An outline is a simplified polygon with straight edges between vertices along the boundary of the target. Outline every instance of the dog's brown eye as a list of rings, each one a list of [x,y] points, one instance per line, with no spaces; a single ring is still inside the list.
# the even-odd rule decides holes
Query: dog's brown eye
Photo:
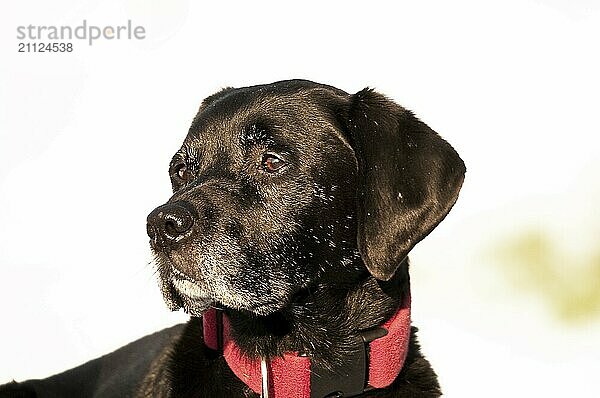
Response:
[[[175,169],[175,173],[179,179],[186,181],[190,179],[191,177],[191,173],[187,167],[187,166],[182,164]]]
[[[261,165],[263,169],[264,170],[268,172],[275,172],[282,168],[285,164],[285,162],[274,154],[265,154],[262,159]]]

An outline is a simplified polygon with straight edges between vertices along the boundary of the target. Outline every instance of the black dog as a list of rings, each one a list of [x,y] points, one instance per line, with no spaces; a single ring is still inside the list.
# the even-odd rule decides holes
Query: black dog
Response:
[[[148,215],[148,232],[156,259],[162,292],[172,311],[183,307],[192,317],[189,322],[141,339],[107,356],[49,379],[9,384],[0,391],[45,396],[230,397],[280,396],[291,388],[283,379],[298,380],[290,396],[437,397],[441,394],[434,372],[419,351],[414,329],[406,335],[406,349],[391,357],[369,341],[384,341],[386,332],[393,336],[394,323],[400,313],[409,314],[409,285],[407,253],[445,217],[457,199],[466,169],[453,148],[407,110],[368,88],[352,95],[332,87],[298,79],[238,89],[227,88],[204,100],[183,144],[170,163],[170,175],[174,193],[170,200]],[[383,385],[378,387],[371,372],[388,371],[397,365],[398,371]],[[309,377],[288,367],[282,356],[309,366]],[[259,380],[235,368],[247,364],[250,369],[260,365]],[[385,360],[385,369],[372,369],[376,360]],[[205,341],[207,333],[214,335],[214,342]]]

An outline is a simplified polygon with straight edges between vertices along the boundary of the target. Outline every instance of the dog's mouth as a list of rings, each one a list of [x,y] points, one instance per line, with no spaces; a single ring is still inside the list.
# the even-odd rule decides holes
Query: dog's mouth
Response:
[[[200,295],[195,292],[199,288],[194,283],[187,281],[176,281],[172,282],[180,303],[180,307],[184,309],[184,311],[190,315],[198,317],[202,315],[206,310],[212,306],[213,302],[212,300],[204,295]]]
[[[172,288],[177,307],[183,308],[185,312],[193,316],[201,316],[213,303],[213,301],[206,290],[202,288],[199,283],[181,272],[174,267],[171,267],[171,275],[169,283]]]
[[[207,291],[203,289],[201,284],[175,267],[170,259],[164,253],[160,253],[153,250],[155,263],[158,267],[159,279],[162,294],[166,304],[170,310],[176,311],[182,308],[190,315],[200,317],[215,301],[211,299]]]
[[[266,316],[281,309],[282,304],[278,301],[266,301],[260,304],[256,304],[251,308],[241,308],[233,303],[218,302],[210,297],[210,293],[203,288],[201,284],[184,275],[179,271],[173,268],[173,275],[169,283],[171,292],[170,297],[166,299],[171,309],[177,309],[182,308],[188,315],[199,317],[208,309],[215,306],[222,308],[230,308],[252,313],[259,316]]]
[[[183,278],[179,276],[174,276],[171,278],[171,282],[174,288],[178,293],[186,296],[192,299],[204,300],[208,300],[208,295],[196,282],[192,280],[187,278]]]
[[[284,294],[288,290],[285,285],[279,290],[273,291],[269,285],[267,290],[249,289],[247,280],[226,275],[216,275],[209,274],[205,280],[203,275],[200,280],[184,271],[182,266],[178,266],[178,261],[192,261],[196,267],[202,267],[202,257],[193,259],[176,257],[172,258],[170,253],[153,250],[155,263],[158,267],[159,279],[164,300],[170,310],[175,311],[182,309],[191,316],[199,317],[212,306],[245,312],[260,316],[266,316],[281,310],[287,303],[288,295]]]

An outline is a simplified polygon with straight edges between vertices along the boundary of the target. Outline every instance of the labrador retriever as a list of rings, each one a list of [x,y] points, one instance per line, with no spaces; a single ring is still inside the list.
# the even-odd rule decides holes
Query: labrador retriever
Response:
[[[420,351],[410,319],[409,251],[443,220],[457,199],[465,172],[464,162],[447,142],[409,111],[369,88],[352,95],[334,87],[303,80],[292,80],[242,88],[226,88],[204,99],[183,143],[171,161],[169,173],[174,195],[148,215],[147,228],[165,302],[172,311],[182,308],[192,317],[189,322],[144,338],[106,356],[48,379],[4,385],[1,396],[9,396],[262,397],[437,397],[441,395],[436,375]]]

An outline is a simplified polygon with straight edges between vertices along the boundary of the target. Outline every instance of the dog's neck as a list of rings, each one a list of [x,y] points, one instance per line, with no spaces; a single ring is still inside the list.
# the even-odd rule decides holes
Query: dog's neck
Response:
[[[339,273],[321,278],[321,283],[299,293],[289,306],[277,313],[264,317],[258,317],[244,312],[225,310],[231,325],[230,335],[242,352],[251,358],[270,358],[281,355],[286,352],[299,352],[326,366],[348,355],[354,348],[353,343],[359,332],[382,324],[396,311],[409,289],[408,260],[404,260],[393,278],[387,282],[378,281],[366,273],[349,275],[345,277]]]

